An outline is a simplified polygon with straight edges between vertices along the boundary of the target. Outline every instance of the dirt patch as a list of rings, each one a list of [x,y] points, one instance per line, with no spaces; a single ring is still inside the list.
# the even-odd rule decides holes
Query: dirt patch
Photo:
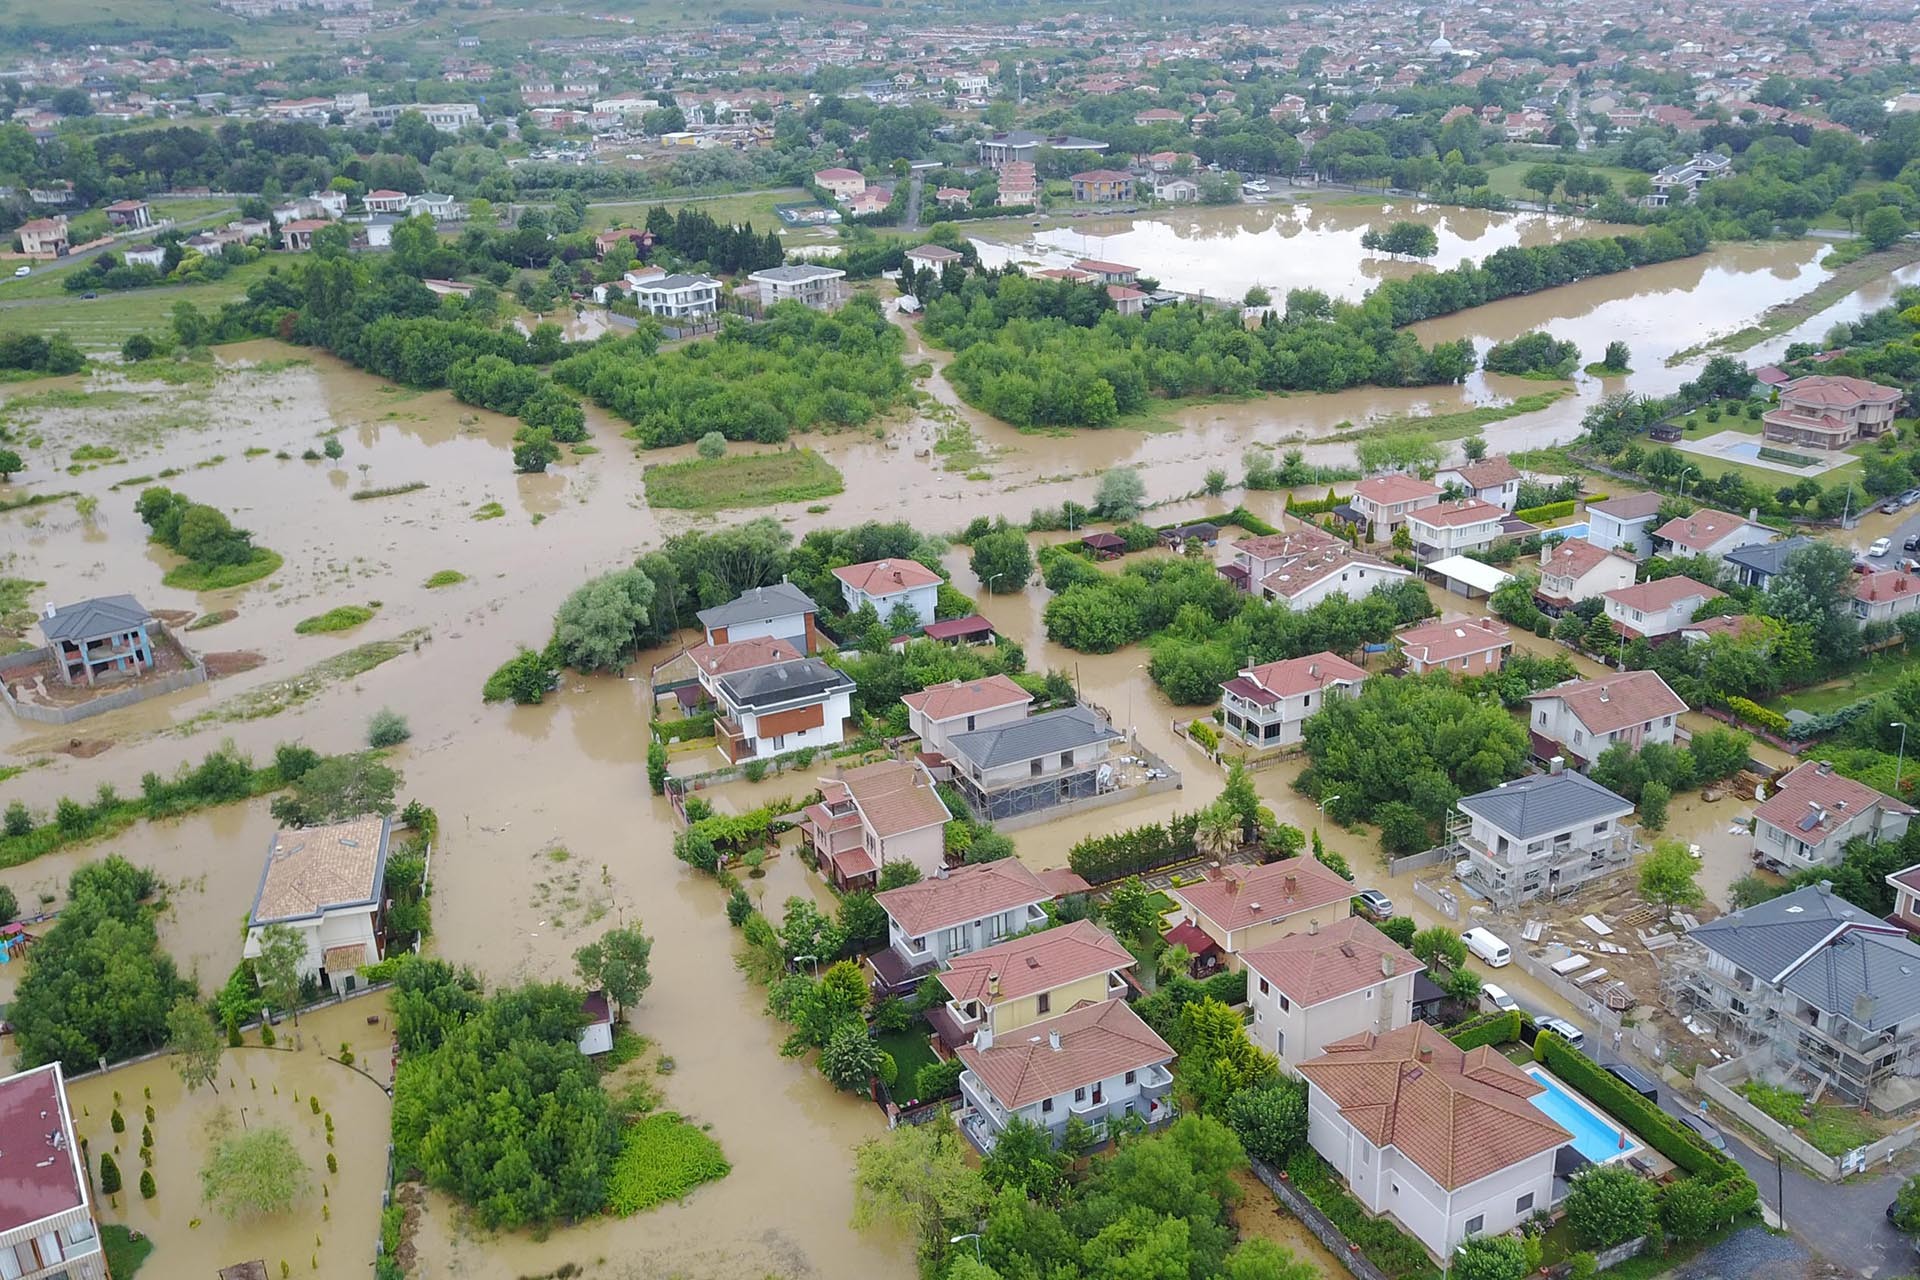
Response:
[[[238,616],[238,609],[226,609],[201,615],[187,626],[186,630],[200,630],[219,625],[232,620]]]
[[[266,660],[263,654],[251,651],[227,651],[205,654],[202,660],[210,679],[217,679],[249,671],[263,665]]]
[[[393,1256],[403,1273],[413,1274],[416,1260],[415,1235],[424,1210],[425,1196],[424,1188],[418,1183],[408,1182],[397,1185],[394,1192],[395,1202],[403,1206],[403,1218],[400,1234],[400,1241]]]
[[[150,611],[153,617],[170,627],[181,626],[196,616],[194,610],[181,610],[165,609]]]
[[[81,759],[91,758],[104,752],[115,744],[110,740],[87,740],[76,738],[70,740],[65,744],[52,748],[55,752]]]

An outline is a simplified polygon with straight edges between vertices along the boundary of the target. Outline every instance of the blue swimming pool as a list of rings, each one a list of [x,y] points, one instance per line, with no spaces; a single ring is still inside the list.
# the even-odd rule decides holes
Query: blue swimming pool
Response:
[[[1581,538],[1587,538],[1589,530],[1589,525],[1584,522],[1580,523],[1553,527],[1542,531],[1544,535],[1555,535],[1566,539]]]
[[[1628,1133],[1623,1141],[1623,1131],[1589,1104],[1577,1098],[1566,1085],[1537,1065],[1525,1068],[1527,1074],[1544,1086],[1546,1091],[1530,1099],[1532,1105],[1573,1134],[1573,1146],[1581,1155],[1598,1164],[1622,1157],[1639,1149],[1639,1143]]]

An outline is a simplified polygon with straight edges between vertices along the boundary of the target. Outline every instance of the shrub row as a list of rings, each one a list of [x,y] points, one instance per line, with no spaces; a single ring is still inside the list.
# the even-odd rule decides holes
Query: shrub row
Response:
[[[1792,725],[1785,716],[1742,697],[1735,696],[1727,698],[1727,708],[1737,718],[1781,736],[1791,733]]]
[[[1089,837],[1075,844],[1069,854],[1069,867],[1091,884],[1098,885],[1192,859],[1196,856],[1195,836],[1199,814],[1175,815],[1163,824],[1152,824],[1109,835]]]
[[[1396,1226],[1391,1218],[1370,1216],[1361,1205],[1338,1184],[1325,1161],[1310,1149],[1298,1152],[1287,1162],[1286,1175],[1299,1192],[1326,1216],[1367,1259],[1393,1280],[1428,1280],[1439,1275],[1424,1247]]]
[[[1762,446],[1757,451],[1757,456],[1762,459],[1798,467],[1808,467],[1818,465],[1818,460],[1808,456],[1766,446]]]
[[[1568,499],[1519,510],[1514,513],[1516,518],[1532,523],[1539,523],[1562,519],[1574,514],[1578,505],[1576,500]]]
[[[1211,723],[1197,719],[1189,723],[1188,731],[1191,738],[1211,753],[1219,748],[1219,735]]]
[[[1277,527],[1248,511],[1243,507],[1237,507],[1215,522],[1222,525],[1233,525],[1241,528],[1255,536],[1267,536],[1280,532]]]
[[[1448,1038],[1461,1048],[1469,1050],[1478,1047],[1499,1045],[1520,1040],[1521,1016],[1517,1009],[1502,1012],[1490,1012],[1467,1020],[1448,1030]]]
[[[1789,722],[1784,736],[1798,740],[1823,738],[1839,731],[1870,711],[1879,700],[1879,695],[1872,695],[1847,704],[1827,713],[1812,716],[1797,722]]]
[[[1323,499],[1289,499],[1286,508],[1287,514],[1300,518],[1329,514],[1346,500],[1336,494],[1333,488],[1329,487],[1327,494]]]

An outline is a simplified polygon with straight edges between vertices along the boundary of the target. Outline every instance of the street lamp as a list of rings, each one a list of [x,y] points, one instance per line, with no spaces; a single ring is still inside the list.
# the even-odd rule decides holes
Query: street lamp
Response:
[[[805,962],[811,962],[813,969],[813,976],[817,980],[819,975],[818,968],[818,959],[816,955],[798,955],[793,958],[793,962],[796,966],[800,963]]]
[[[1907,726],[1905,722],[1890,722],[1889,727],[1897,727],[1901,730],[1899,752],[1897,760],[1894,797],[1899,798],[1901,779],[1904,761],[1904,746]]]
[[[1339,794],[1324,798],[1318,802],[1317,809],[1321,818],[1324,819],[1326,805],[1336,802],[1342,798]]]
[[[963,1241],[971,1239],[975,1244],[977,1262],[981,1262],[981,1232],[973,1232],[955,1236],[950,1239],[950,1244],[955,1245]]]
[[[1690,465],[1682,468],[1677,477],[1678,481],[1677,495],[1683,497],[1686,483],[1692,478],[1702,478],[1703,474],[1698,468]],[[1691,472],[1692,476],[1687,475]]]

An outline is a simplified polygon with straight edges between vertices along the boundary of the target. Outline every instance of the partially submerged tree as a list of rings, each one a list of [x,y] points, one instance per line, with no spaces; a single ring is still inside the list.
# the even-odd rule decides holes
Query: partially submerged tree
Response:
[[[604,989],[619,1015],[638,1003],[651,981],[649,962],[652,940],[643,934],[637,924],[611,929],[599,939],[580,948],[575,953],[576,968],[588,986]]]
[[[201,1172],[203,1199],[228,1218],[271,1215],[288,1211],[298,1199],[309,1193],[312,1183],[310,1172],[287,1130],[279,1126],[265,1125],[233,1133],[223,1112],[214,1125],[214,1141]]]
[[[224,1040],[199,1001],[184,995],[174,1003],[167,1013],[168,1048],[176,1056],[175,1067],[190,1093],[204,1082],[218,1092],[215,1078],[225,1047]]]

